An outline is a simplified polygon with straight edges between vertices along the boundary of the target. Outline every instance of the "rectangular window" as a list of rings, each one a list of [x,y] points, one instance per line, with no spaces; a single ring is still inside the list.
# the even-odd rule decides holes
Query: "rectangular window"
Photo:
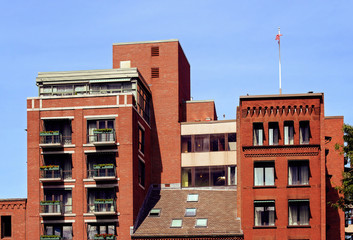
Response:
[[[275,226],[275,201],[271,200],[264,200],[262,201],[254,201],[254,225],[257,226]]]
[[[181,136],[181,152],[184,153],[190,152],[192,151],[191,136]]]
[[[62,225],[58,224],[60,225],[45,225],[44,228],[44,235],[53,235],[62,237],[62,239],[72,239],[73,237],[72,226],[70,225]]]
[[[289,161],[288,164],[288,185],[309,185],[309,161]]]
[[[209,167],[197,167],[199,168],[195,168],[195,186],[199,187],[204,186],[210,186],[209,169]]]
[[[187,202],[198,202],[199,196],[199,194],[188,194],[187,197]]]
[[[87,238],[91,240],[96,239],[96,237],[99,237],[99,235],[103,236],[102,240],[103,238],[104,240],[104,234],[116,235],[116,230],[115,232],[116,227],[115,223],[107,223],[105,224],[88,224],[87,229]]]
[[[204,219],[196,219],[195,227],[207,227],[208,219],[206,218]]]
[[[254,123],[253,126],[253,145],[256,146],[261,146],[263,145],[264,133],[263,127],[263,123]]]
[[[309,207],[309,200],[290,200],[288,201],[289,221],[289,226],[305,225],[309,225],[310,212]]]
[[[254,186],[274,186],[274,162],[255,162],[254,165]]]
[[[88,141],[89,143],[94,142],[100,142],[115,141],[115,133],[114,120],[112,119],[110,120],[88,120],[87,123],[87,135]]]
[[[270,122],[269,125],[269,133],[268,137],[269,141],[269,145],[278,145],[279,135],[279,126],[277,122]]]
[[[138,181],[141,186],[145,187],[145,163],[143,161],[139,160],[138,161]]]
[[[156,47],[151,47],[151,56],[159,56],[159,47],[158,46]]]
[[[285,121],[284,124],[284,144],[287,145],[293,145],[294,143],[294,122],[292,121]]]
[[[171,226],[169,227],[174,228],[181,228],[182,226],[182,219],[173,219],[171,223]]]
[[[192,217],[196,216],[196,208],[186,208],[185,213],[185,217]]]
[[[309,144],[310,132],[309,121],[301,121],[300,124],[300,144]]]
[[[138,132],[139,136],[138,137],[138,148],[140,152],[144,154],[145,144],[145,132],[139,125]]]
[[[226,185],[237,185],[237,167],[235,166],[229,166],[228,169],[228,184]]]
[[[161,212],[161,209],[151,209],[150,214],[149,212],[149,217],[159,217]]]
[[[182,187],[191,187],[192,185],[192,169],[190,168],[182,168]]]
[[[228,151],[235,151],[236,149],[236,133],[228,133]]]
[[[196,135],[195,138],[195,152],[209,152],[210,150],[210,135]]]
[[[7,237],[11,237],[12,233],[11,216],[1,216],[1,236],[2,238]]]
[[[159,72],[160,74],[159,69],[159,68],[151,68],[151,78],[159,78]]]
[[[214,135],[210,135],[210,140],[211,142],[210,147],[211,147],[210,151],[225,151],[225,138],[224,134],[212,134]]]

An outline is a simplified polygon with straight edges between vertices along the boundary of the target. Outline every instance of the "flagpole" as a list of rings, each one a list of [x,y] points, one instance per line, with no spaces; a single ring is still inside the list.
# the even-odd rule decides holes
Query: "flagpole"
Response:
[[[281,83],[281,61],[280,46],[280,39],[278,40],[279,50],[279,93],[282,94]],[[282,36],[280,34],[280,27],[278,27],[278,36]]]

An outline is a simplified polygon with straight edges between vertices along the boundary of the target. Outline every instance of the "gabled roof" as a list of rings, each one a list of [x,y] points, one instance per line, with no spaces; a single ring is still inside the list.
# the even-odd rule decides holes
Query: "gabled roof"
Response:
[[[236,216],[237,208],[237,194],[235,189],[210,190],[180,189],[153,189],[146,206],[139,215],[142,216],[141,222],[132,236],[133,238],[164,237],[171,237],[196,236],[200,237],[205,236],[243,236],[240,226],[240,219]],[[185,212],[186,208],[196,208],[196,216],[192,217],[185,217]],[[182,228],[171,228],[171,223],[173,219],[182,219]],[[187,202],[187,194],[199,194],[198,202]],[[195,227],[196,219],[207,219],[207,227]],[[160,209],[160,216],[156,217],[148,216],[151,209]]]

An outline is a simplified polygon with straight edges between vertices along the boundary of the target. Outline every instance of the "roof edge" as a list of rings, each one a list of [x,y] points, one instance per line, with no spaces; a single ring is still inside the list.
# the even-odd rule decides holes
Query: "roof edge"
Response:
[[[307,97],[323,97],[324,93],[304,93],[300,94],[282,94],[264,95],[254,95],[240,96],[239,99],[255,99],[272,98],[290,98]]]
[[[113,43],[113,47],[115,44],[115,46],[120,45],[125,45],[142,44],[147,44],[156,43],[173,42],[179,42],[179,40],[177,39],[169,39],[167,40],[161,40],[147,41],[143,41],[129,42],[117,43]]]

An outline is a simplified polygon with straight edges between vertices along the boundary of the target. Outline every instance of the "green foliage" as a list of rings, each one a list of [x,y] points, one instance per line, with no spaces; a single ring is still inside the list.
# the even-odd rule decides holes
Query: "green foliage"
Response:
[[[352,205],[353,203],[353,167],[352,163],[353,159],[353,126],[346,124],[345,123],[343,127],[344,137],[344,145],[336,144],[335,143],[335,148],[336,150],[341,152],[345,157],[350,165],[350,170],[343,173],[342,185],[336,187],[341,196],[339,198],[337,202],[333,203],[331,203],[331,206],[345,210],[348,205]]]

